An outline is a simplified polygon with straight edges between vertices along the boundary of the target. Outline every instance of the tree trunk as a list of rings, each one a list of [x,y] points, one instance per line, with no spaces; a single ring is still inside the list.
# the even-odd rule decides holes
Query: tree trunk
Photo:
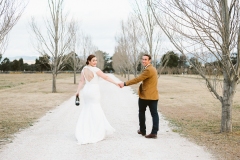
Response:
[[[74,84],[76,84],[76,70],[74,68]]]
[[[128,81],[130,79],[129,70],[127,71],[128,73]]]
[[[227,80],[226,76],[224,76],[223,89],[222,109],[221,126],[221,132],[232,132],[232,104],[236,86],[236,83],[234,82],[230,82],[230,80]]]
[[[134,76],[136,79],[137,75],[137,70],[134,66]]]
[[[56,93],[57,92],[56,89],[56,73],[51,74],[53,75],[52,82],[52,93]]]
[[[76,57],[75,52],[72,52],[73,56],[73,63],[74,77],[74,84],[76,84],[76,69],[77,71],[76,67],[77,69],[76,64]]]

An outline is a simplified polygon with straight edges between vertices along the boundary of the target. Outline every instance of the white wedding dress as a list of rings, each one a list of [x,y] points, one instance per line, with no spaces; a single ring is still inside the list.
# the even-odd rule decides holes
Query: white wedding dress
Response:
[[[82,110],[79,117],[76,127],[76,130],[75,135],[79,144],[95,143],[102,140],[108,135],[112,134],[115,130],[109,123],[106,118],[104,113],[101,107],[100,100],[99,78],[97,74],[95,73],[100,70],[96,67],[86,66],[82,69],[81,77],[82,75],[85,81],[85,85],[83,89],[81,90],[80,94],[83,99],[84,104],[80,104],[81,107],[82,105]]]

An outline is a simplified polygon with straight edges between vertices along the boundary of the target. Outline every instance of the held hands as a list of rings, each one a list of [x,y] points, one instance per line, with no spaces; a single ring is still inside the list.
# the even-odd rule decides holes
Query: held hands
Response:
[[[124,82],[120,82],[122,83],[118,83],[118,86],[121,88],[125,87],[124,86]]]
[[[125,87],[124,86],[124,82],[118,82],[120,83],[115,83],[115,85],[121,88]]]

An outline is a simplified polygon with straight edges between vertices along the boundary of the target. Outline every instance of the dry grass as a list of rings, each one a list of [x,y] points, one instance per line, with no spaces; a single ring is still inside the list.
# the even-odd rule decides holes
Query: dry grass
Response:
[[[200,145],[206,146],[208,150],[214,154],[219,159],[231,160],[235,160],[240,159],[240,97],[240,86],[238,86],[236,94],[234,99],[233,112],[233,132],[230,134],[224,134],[220,133],[221,105],[219,101],[213,97],[211,93],[207,89],[205,85],[203,80],[199,77],[193,76],[172,76],[164,75],[159,78],[158,87],[160,96],[159,103],[159,110],[170,122],[172,126],[173,131],[177,132],[195,142]],[[136,91],[139,85],[135,85],[131,87]],[[123,81],[126,81],[126,79],[119,76],[117,77]]]
[[[234,99],[233,114],[233,133],[229,134],[223,134],[219,133],[220,127],[221,109],[220,102],[214,98],[207,90],[203,81],[199,78],[187,76],[161,76],[159,79],[159,95],[160,93],[159,108],[160,112],[171,122],[173,131],[177,132],[197,143],[205,146],[220,159],[233,160],[240,159],[240,98],[240,87],[239,85]],[[58,93],[51,93],[51,74],[0,74],[0,145],[10,141],[11,141],[12,135],[20,130],[30,126],[39,118],[43,116],[46,112],[56,107],[75,93],[77,85],[73,84],[73,74],[59,74],[57,80],[57,87]],[[133,89],[137,92],[138,85],[132,85]],[[126,79],[118,76],[122,81],[126,81]]]
[[[64,101],[71,97],[75,93],[77,85],[73,84],[73,74],[59,74],[57,78],[57,93],[51,93],[52,83],[51,74],[0,74],[0,111],[0,145],[10,142],[12,138],[12,135],[20,130],[32,125],[38,119],[43,116],[46,112],[54,108],[59,105]]]

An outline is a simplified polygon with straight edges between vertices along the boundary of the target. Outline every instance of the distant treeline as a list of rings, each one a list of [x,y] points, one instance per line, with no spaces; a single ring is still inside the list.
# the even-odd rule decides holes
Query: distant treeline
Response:
[[[202,62],[198,59],[194,57],[189,58],[184,55],[179,55],[173,52],[169,52],[165,54],[164,54],[161,59],[162,66],[164,66],[166,67],[161,70],[161,74],[198,74],[198,72],[195,68],[194,66],[198,67],[196,68],[201,68],[202,66],[202,69],[205,73],[206,74],[210,75],[215,74],[221,75],[222,73],[222,64],[221,62],[216,60],[217,61]],[[237,61],[237,53],[232,53],[230,59],[232,61],[233,65],[235,65]],[[167,57],[168,60],[163,60]],[[159,68],[159,72],[160,70],[162,68]]]
[[[23,59],[21,58],[18,60],[16,60],[10,61],[9,58],[4,58],[0,64],[0,71],[4,72],[11,71],[38,71],[36,72],[50,71],[50,67],[48,63],[42,63],[43,59],[43,57],[38,57],[40,58],[36,59],[34,64],[32,64],[24,63]],[[70,66],[66,65],[63,70],[64,71],[71,71],[73,70]]]
[[[39,58],[35,59],[35,63],[33,64],[24,63],[24,62],[23,58],[17,59],[19,60],[16,59],[12,61],[8,58],[7,57],[1,60],[1,56],[0,59],[0,72],[18,71],[18,72],[20,71],[28,73],[38,72],[42,72],[51,73],[51,71],[49,63],[45,62],[46,61],[45,58],[40,56]],[[108,63],[109,59],[106,58],[104,63],[104,67],[103,71],[106,72],[113,72],[114,70],[112,67],[112,62]],[[66,64],[65,64],[63,69],[61,71],[65,72],[66,71],[73,71],[73,69],[70,65]]]

